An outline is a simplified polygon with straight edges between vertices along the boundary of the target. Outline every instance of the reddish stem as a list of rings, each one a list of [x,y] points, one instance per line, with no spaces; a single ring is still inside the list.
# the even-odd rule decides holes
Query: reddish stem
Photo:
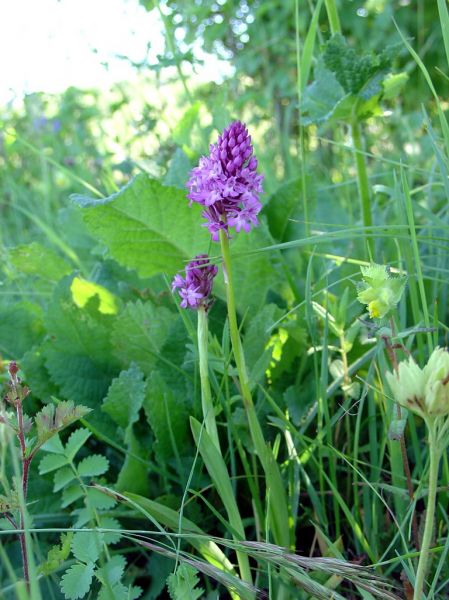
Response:
[[[18,428],[17,436],[19,440],[21,450],[22,466],[22,483],[23,501],[26,506],[29,471],[32,456],[26,458],[26,447],[23,423],[23,415],[21,399],[18,394],[17,410]],[[20,522],[19,529],[22,530],[19,535],[23,565],[24,579],[28,593],[30,590],[29,569],[28,562],[27,542],[24,530],[25,523],[24,512],[24,507],[20,506]]]
[[[10,522],[14,529],[17,529],[17,526],[12,517],[11,517],[6,513],[1,513],[4,518],[5,518]]]
[[[407,454],[407,452],[404,435],[402,433],[399,440],[400,443],[401,453],[404,471],[406,478],[406,484],[410,500],[413,501],[414,495],[414,490],[412,482],[411,472]],[[387,336],[382,336],[390,362],[396,374],[398,373],[399,369],[395,350],[402,345],[392,345],[390,338]],[[414,542],[417,551],[420,549],[418,525],[417,520],[416,513],[414,510],[412,518],[412,530]],[[397,417],[399,421],[402,415],[400,405],[396,403]],[[392,337],[394,334],[394,324],[392,319],[390,322]]]

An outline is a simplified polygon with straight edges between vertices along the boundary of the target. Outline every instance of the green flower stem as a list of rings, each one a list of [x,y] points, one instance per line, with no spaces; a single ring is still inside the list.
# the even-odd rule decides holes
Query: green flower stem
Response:
[[[262,430],[258,420],[251,394],[249,380],[242,346],[238,328],[234,294],[229,243],[228,237],[224,231],[220,231],[220,237],[222,253],[228,312],[229,327],[233,353],[238,373],[241,394],[248,421],[251,437],[257,454],[260,460],[265,473],[267,488],[270,492],[268,506],[270,521],[275,543],[284,547],[290,547],[289,517],[286,494],[280,471],[271,451],[265,442]]]
[[[356,121],[353,121],[351,130],[354,148],[357,172],[358,187],[361,204],[361,208],[363,223],[364,227],[372,227],[372,222],[371,201],[370,199],[369,184],[365,160],[360,124]],[[367,238],[368,247],[372,258],[374,257],[374,244],[372,238]]]
[[[201,386],[201,395],[203,416],[205,423],[205,428],[217,450],[221,453],[217,428],[215,417],[215,412],[212,400],[208,368],[208,316],[204,306],[198,309],[198,341],[199,363]]]
[[[413,600],[422,600],[423,596],[423,591],[428,562],[430,547],[434,525],[434,521],[437,491],[439,465],[441,456],[441,449],[438,442],[435,425],[434,423],[428,424],[430,461],[428,491],[427,507],[424,530],[421,547],[421,551],[416,575]]]
[[[325,0],[325,5],[331,31],[332,34],[341,33],[341,27],[337,8],[335,0]]]

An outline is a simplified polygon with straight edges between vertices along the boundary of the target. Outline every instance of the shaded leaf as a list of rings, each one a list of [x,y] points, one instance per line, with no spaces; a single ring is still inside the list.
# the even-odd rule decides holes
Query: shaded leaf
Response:
[[[184,453],[188,438],[188,412],[185,404],[181,398],[175,397],[172,391],[167,385],[161,375],[156,371],[154,371],[148,381],[146,394],[144,402],[144,409],[149,423],[155,435],[156,439],[155,450],[158,457],[162,462],[171,458],[175,455],[174,443],[176,444],[179,453]]]
[[[113,380],[109,388],[107,395],[102,404],[102,410],[108,414],[121,428],[126,429],[137,421],[139,411],[142,406],[145,394],[145,388],[146,386],[143,373],[135,363],[132,363],[129,369],[121,372],[119,376]]]
[[[4,357],[12,359],[19,359],[33,346],[39,342],[44,333],[42,316],[42,310],[39,306],[29,302],[15,302],[7,305],[0,304],[0,352]]]
[[[145,374],[150,374],[157,361],[163,345],[167,338],[170,325],[173,319],[173,313],[164,307],[156,307],[150,302],[138,302],[128,304],[113,323],[112,340],[115,355],[125,364],[129,364],[133,360]],[[119,418],[123,423],[123,414]]]

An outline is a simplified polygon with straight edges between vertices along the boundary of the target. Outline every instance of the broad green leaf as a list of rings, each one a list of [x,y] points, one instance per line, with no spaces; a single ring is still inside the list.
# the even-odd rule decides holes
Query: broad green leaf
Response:
[[[95,563],[99,558],[103,542],[101,533],[94,531],[86,531],[84,532],[77,532],[74,534],[71,546],[72,552],[77,560],[86,563],[90,562]]]
[[[344,37],[340,34],[335,34],[327,43],[323,55],[323,59],[327,68],[334,73],[340,85],[342,86],[346,93],[357,94],[361,92],[368,82],[381,72],[385,73],[390,67],[393,54],[397,50],[392,47],[387,47],[380,55],[370,54],[361,54],[348,45]]]
[[[72,432],[65,446],[65,455],[69,460],[73,460],[73,459],[77,453],[89,438],[92,432],[84,428],[79,428]]]
[[[162,462],[170,459],[177,454],[174,447],[176,444],[179,455],[183,453],[188,442],[188,433],[187,424],[188,414],[186,405],[182,398],[176,397],[158,372],[154,371],[148,381],[146,394],[144,402],[144,409],[149,423],[155,435],[156,439],[155,450],[158,457]]]
[[[284,241],[287,230],[291,225],[291,220],[297,218],[299,214],[303,214],[302,205],[302,180],[299,178],[281,185],[271,196],[263,209],[263,213],[267,218],[268,227],[271,234],[277,241]]]
[[[102,410],[108,414],[121,428],[126,429],[137,421],[139,411],[142,406],[145,395],[145,390],[146,386],[143,373],[135,363],[132,363],[129,369],[120,373],[119,377],[113,380],[109,388],[107,395],[102,404]],[[156,326],[154,329],[159,330]]]
[[[67,600],[76,600],[79,598],[83,598],[89,591],[92,581],[95,565],[91,563],[86,564],[76,564],[67,569],[61,579],[61,589],[64,595]]]
[[[172,600],[197,600],[203,595],[204,591],[202,588],[196,588],[199,583],[198,571],[189,565],[181,564],[176,571],[176,572],[170,575],[167,580],[168,591]]]
[[[308,125],[312,123],[320,123],[327,120],[332,114],[337,104],[346,95],[343,89],[332,72],[325,68],[321,61],[317,63],[314,75],[314,80],[304,91],[301,108],[302,121],[304,125]]]
[[[67,486],[66,485],[70,482],[76,477],[73,471],[70,467],[63,467],[57,471],[54,477],[54,486],[53,491],[56,492]]]
[[[107,245],[110,256],[126,267],[136,270],[142,278],[161,273],[171,276],[183,267],[184,262],[207,248],[209,244],[209,235],[202,225],[201,207],[197,205],[190,207],[184,191],[171,187],[167,187],[141,173],[117,193],[103,200],[90,200],[82,199],[78,202],[86,207],[84,219],[91,234]]]
[[[182,314],[176,317],[172,317],[168,335],[166,341],[161,350],[161,358],[157,364],[157,369],[165,380],[170,383],[170,387],[176,395],[183,397],[188,406],[193,408],[193,392],[190,388],[193,382],[193,364],[185,365],[186,353],[186,347],[191,340],[186,330],[186,325]],[[210,319],[215,319],[215,316],[211,316]]]
[[[383,81],[382,85],[383,87],[383,99],[389,100],[397,97],[402,91],[406,84],[409,79],[408,73],[404,72],[388,75]]]
[[[109,467],[109,462],[104,456],[96,454],[92,454],[82,460],[78,463],[77,468],[78,474],[82,477],[90,477],[97,476],[101,475],[107,471]]]
[[[60,388],[62,395],[79,403],[95,406],[103,399],[112,378],[116,374],[118,365],[111,353],[110,338],[110,329],[113,319],[111,315],[101,314],[98,309],[98,298],[93,298],[81,309],[74,304],[70,290],[70,280],[64,280],[56,289],[53,300],[49,304],[46,317],[48,337],[43,346],[46,366],[52,379]]]
[[[65,456],[58,454],[49,454],[44,456],[39,465],[39,472],[41,475],[55,470],[67,464],[67,460]]]
[[[33,396],[45,403],[53,396],[58,396],[59,392],[58,386],[51,380],[50,374],[45,365],[46,358],[43,351],[42,346],[38,345],[32,348],[24,354],[20,362],[21,368],[25,375],[25,379],[32,392]]]
[[[156,307],[150,302],[143,303],[140,300],[134,303],[128,303],[123,311],[118,315],[113,324],[112,337],[112,343],[114,347],[114,354],[126,365],[133,361],[140,367],[145,374],[150,374],[156,364],[163,345],[167,338],[170,325],[174,318],[174,314],[169,310],[163,307]],[[119,419],[123,422],[123,414]]]
[[[66,275],[70,274],[73,269],[67,262],[51,249],[44,246],[36,242],[33,242],[29,244],[17,246],[9,251],[9,258],[13,266],[19,271],[25,274],[38,276],[45,280],[57,282]]]

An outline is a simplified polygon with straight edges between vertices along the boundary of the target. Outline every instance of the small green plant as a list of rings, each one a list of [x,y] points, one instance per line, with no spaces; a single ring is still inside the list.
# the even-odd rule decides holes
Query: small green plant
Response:
[[[361,267],[362,281],[358,287],[358,300],[367,306],[371,319],[382,319],[392,311],[398,304],[402,296],[407,280],[407,275],[402,275],[392,276],[390,269],[385,266],[376,264],[372,264],[367,267]]]
[[[141,593],[139,588],[125,585],[121,580],[125,570],[126,559],[118,554],[111,555],[109,547],[119,542],[121,537],[119,532],[120,524],[118,520],[104,513],[111,510],[116,503],[113,497],[104,494],[89,485],[93,478],[102,476],[109,469],[109,462],[103,455],[91,454],[78,461],[77,456],[91,435],[87,429],[79,428],[72,433],[64,446],[57,435],[45,447],[47,454],[38,465],[40,474],[54,473],[54,492],[62,492],[61,506],[65,508],[70,506],[75,519],[74,528],[83,528],[87,526],[91,528],[75,533],[70,543],[70,549],[76,562],[66,570],[61,579],[61,589],[67,599],[72,600],[84,597],[89,591],[94,581],[101,583],[98,597],[103,600],[110,599],[118,600],[123,597],[138,598]],[[82,507],[74,507],[80,499],[83,503]],[[105,532],[99,532],[95,529],[105,529]]]
[[[20,530],[19,536],[21,547],[24,577],[27,589],[30,590],[30,574],[29,570],[30,552],[27,530],[28,524],[26,503],[27,501],[30,466],[38,451],[61,431],[88,413],[89,409],[84,406],[76,406],[70,401],[62,402],[57,405],[49,404],[36,414],[34,418],[28,416],[24,411],[24,402],[29,394],[29,389],[23,383],[19,375],[19,368],[15,362],[11,362],[8,368],[9,378],[9,389],[0,408],[0,419],[17,437],[19,444],[20,470],[20,477],[16,477],[11,487],[2,498],[2,513],[14,527]]]

